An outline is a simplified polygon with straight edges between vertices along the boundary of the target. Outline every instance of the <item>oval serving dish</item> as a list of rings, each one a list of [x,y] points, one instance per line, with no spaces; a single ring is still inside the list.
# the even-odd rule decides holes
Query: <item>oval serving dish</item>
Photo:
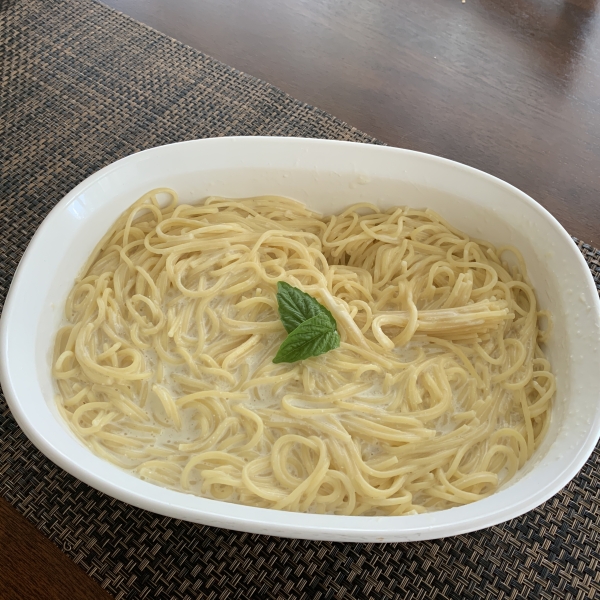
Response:
[[[600,435],[600,353],[596,352],[600,335],[600,305],[596,288],[583,257],[565,230],[543,207],[511,185],[477,170],[438,157],[395,148],[320,140],[257,137],[204,139],[155,148],[124,158],[91,176],[63,198],[49,214],[33,238],[18,267],[7,298],[0,326],[0,371],[3,389],[17,422],[35,445],[56,464],[95,488],[125,502],[164,515],[218,527],[278,536],[353,542],[403,542],[456,535],[490,526],[526,513],[554,495],[574,477],[590,455]],[[56,409],[50,367],[51,350],[67,294],[92,249],[121,213],[148,189],[170,187],[177,191],[182,202],[193,202],[210,195],[245,197],[267,194],[286,196],[305,202],[309,208],[326,214],[340,211],[351,203],[370,201],[384,208],[396,205],[430,207],[466,233],[499,245],[512,244],[522,252],[541,307],[554,314],[554,331],[545,348],[557,379],[551,427],[539,450],[509,484],[488,498],[466,506],[426,514],[398,517],[353,517],[304,514],[256,508],[201,498],[152,485],[95,456],[74,437]]]

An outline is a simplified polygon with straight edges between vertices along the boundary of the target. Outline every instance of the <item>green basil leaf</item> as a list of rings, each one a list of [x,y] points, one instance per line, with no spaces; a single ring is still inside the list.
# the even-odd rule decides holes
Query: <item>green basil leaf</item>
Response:
[[[322,314],[328,317],[331,327],[336,328],[337,324],[331,312],[310,295],[297,288],[294,287],[285,282],[279,281],[278,286],[277,299],[280,318],[287,332],[291,333],[303,323],[317,315]]]
[[[305,321],[290,333],[281,345],[273,361],[275,363],[289,363],[315,356],[322,354],[340,346],[340,337],[335,327],[332,327],[330,318],[325,314],[320,313]]]

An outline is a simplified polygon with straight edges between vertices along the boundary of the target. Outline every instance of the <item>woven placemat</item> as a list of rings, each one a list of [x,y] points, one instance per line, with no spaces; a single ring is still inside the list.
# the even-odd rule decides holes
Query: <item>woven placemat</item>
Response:
[[[341,599],[600,598],[600,456],[597,450],[576,479],[546,504],[522,517],[484,531],[448,539],[409,544],[365,545],[288,540],[231,532],[160,517],[105,496],[62,471],[38,452],[19,429],[2,398],[0,402],[0,493],[88,573],[117,598],[139,599]],[[112,161],[145,148],[188,139],[227,135],[290,135],[378,143],[373,139],[319,110],[296,101],[270,85],[243,74],[91,0],[0,0],[0,240],[0,302],[4,299],[14,271],[31,236],[53,205],[81,180]],[[600,283],[600,251],[578,244]]]

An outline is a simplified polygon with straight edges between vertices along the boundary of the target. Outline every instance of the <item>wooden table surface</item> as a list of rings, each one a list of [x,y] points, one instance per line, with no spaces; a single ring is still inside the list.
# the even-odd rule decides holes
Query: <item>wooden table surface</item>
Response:
[[[157,0],[103,0],[107,4],[230,65],[268,81],[301,100],[317,106],[389,144],[436,154],[479,168],[512,183],[543,204],[571,234],[600,247],[600,11],[596,11],[596,0],[419,0]],[[91,600],[110,597],[4,501],[0,500],[0,596],[4,600],[50,599]]]

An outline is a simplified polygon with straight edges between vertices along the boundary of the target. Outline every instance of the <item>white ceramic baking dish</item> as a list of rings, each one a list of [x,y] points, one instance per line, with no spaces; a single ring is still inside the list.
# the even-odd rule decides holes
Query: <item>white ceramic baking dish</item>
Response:
[[[552,216],[528,196],[503,181],[469,167],[437,157],[400,149],[343,142],[286,138],[221,138],[186,142],[152,149],[124,158],[94,174],[68,194],[53,209],[34,236],[17,270],[3,311],[0,329],[1,384],[16,420],[33,443],[56,464],[93,487],[126,502],[160,514],[219,527],[278,536],[345,541],[378,542],[407,541],[455,535],[497,524],[533,509],[559,491],[575,476],[591,453],[600,434],[600,355],[597,350],[600,333],[600,307],[596,289],[583,257],[567,233]],[[499,244],[513,244],[523,252],[541,306],[554,314],[554,333],[546,348],[557,378],[557,390],[551,428],[541,447],[511,483],[487,499],[462,507],[421,515],[398,517],[353,517],[301,514],[248,507],[195,497],[149,484],[95,456],[73,436],[55,408],[50,370],[50,352],[65,300],[77,273],[99,239],[126,207],[151,188],[168,186],[176,190],[184,202],[196,201],[212,194],[233,197],[274,194],[292,197],[323,213],[338,212],[350,203],[369,201],[384,207],[399,205],[433,208],[466,233]]]

